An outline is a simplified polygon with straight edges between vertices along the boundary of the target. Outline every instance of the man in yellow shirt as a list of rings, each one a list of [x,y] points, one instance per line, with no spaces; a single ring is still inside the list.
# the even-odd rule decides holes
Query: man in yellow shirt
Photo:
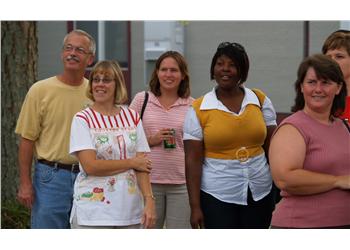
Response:
[[[94,39],[87,33],[81,30],[73,30],[64,37],[61,58],[63,65],[63,73],[37,82],[31,87],[26,96],[17,122],[16,133],[21,135],[18,154],[20,173],[20,183],[17,196],[20,202],[31,210],[32,215],[31,228],[70,228],[69,219],[73,195],[73,185],[79,169],[77,159],[69,155],[69,143],[71,122],[75,113],[83,109],[90,102],[85,93],[89,81],[84,76],[86,68],[93,63],[96,47]],[[33,156],[36,160],[33,181],[31,168]]]

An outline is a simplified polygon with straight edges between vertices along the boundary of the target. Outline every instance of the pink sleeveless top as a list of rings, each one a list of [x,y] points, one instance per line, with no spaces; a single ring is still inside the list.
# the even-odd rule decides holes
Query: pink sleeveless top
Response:
[[[279,125],[290,124],[297,128],[303,137],[305,141],[307,149],[304,164],[304,169],[321,173],[336,175],[350,175],[350,134],[341,120],[337,119],[330,125],[322,124],[308,116],[303,111],[299,111],[286,119]],[[302,228],[332,227],[350,225],[350,190],[333,189],[327,192],[311,195],[300,196],[288,194],[285,190],[281,192],[282,199],[277,205],[273,215],[271,225],[279,227]]]

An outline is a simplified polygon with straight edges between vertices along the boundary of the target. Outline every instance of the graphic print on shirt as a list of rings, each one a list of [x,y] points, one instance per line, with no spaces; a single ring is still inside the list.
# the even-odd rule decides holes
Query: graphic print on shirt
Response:
[[[113,116],[104,116],[90,109],[86,109],[76,116],[84,120],[88,126],[92,145],[96,152],[96,159],[107,160],[123,160],[135,157],[138,142],[137,133],[137,114],[127,109],[121,111],[120,114]],[[137,179],[134,170],[127,170],[127,171],[109,176],[102,176],[100,177],[90,176],[84,172],[78,175],[77,182],[80,192],[75,197],[76,201],[81,201],[80,206],[92,206],[96,208],[101,208],[105,206],[112,207],[116,206],[122,198],[127,203],[134,199],[138,200],[141,194],[137,184]]]
[[[132,152],[136,152],[137,135],[136,130],[133,129],[129,131],[129,136],[130,142],[128,146],[127,145],[127,150],[129,154]]]
[[[115,190],[116,178],[114,177],[112,177],[108,179],[108,184],[107,182],[108,187],[108,191],[110,192],[114,192]]]
[[[108,136],[106,135],[99,135],[96,139],[96,140],[100,146],[101,145],[107,143],[108,143]]]
[[[134,173],[130,173],[130,172],[128,173],[126,178],[127,178],[128,187],[128,191],[130,194],[134,194],[136,191],[136,177]]]
[[[125,141],[123,135],[118,135],[117,137],[116,135],[116,140],[118,144],[119,148],[120,156],[119,155],[120,159],[119,157],[120,160],[127,159],[126,152],[126,148]]]
[[[92,191],[93,192],[86,192],[82,194],[80,198],[84,200],[85,199],[90,201],[99,202],[107,202],[105,203],[109,204],[111,203],[107,200],[106,199],[104,193],[104,188],[94,187]]]

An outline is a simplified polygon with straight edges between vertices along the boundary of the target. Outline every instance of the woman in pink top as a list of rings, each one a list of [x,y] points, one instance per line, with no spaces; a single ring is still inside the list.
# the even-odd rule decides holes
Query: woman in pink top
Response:
[[[188,69],[187,64],[184,58],[180,53],[173,51],[168,51],[161,55],[157,61],[149,84],[150,88],[148,101],[142,119],[148,142],[151,148],[150,158],[152,162],[151,180],[153,193],[156,199],[156,209],[157,217],[156,228],[176,228],[190,228],[190,211],[185,176],[184,150],[182,138],[183,132],[183,126],[185,115],[193,100],[190,96],[190,86]],[[145,92],[139,92],[135,97],[130,106],[130,108],[134,109],[140,113],[145,99]]]
[[[323,54],[324,54],[330,57],[338,63],[343,73],[345,82],[346,82],[347,90],[346,105],[345,110],[341,117],[348,120],[350,123],[350,30],[337,30],[328,37],[324,43],[322,50]]]
[[[295,84],[297,95],[292,110],[294,114],[284,120],[275,132],[270,145],[269,156],[272,175],[276,184],[281,190],[282,199],[277,205],[272,218],[272,228],[350,228],[350,134],[342,120],[336,117],[343,111],[345,106],[346,86],[340,67],[336,62],[324,55],[315,55],[305,59],[299,67],[297,80]]]

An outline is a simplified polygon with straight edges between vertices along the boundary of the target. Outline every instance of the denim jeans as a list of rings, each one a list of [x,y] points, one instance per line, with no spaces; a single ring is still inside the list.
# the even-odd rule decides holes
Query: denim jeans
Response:
[[[43,229],[59,229],[70,228],[69,219],[72,205],[74,186],[74,182],[77,175],[78,174],[62,169],[55,168],[38,162],[35,165],[35,170],[33,180],[34,191],[35,193],[34,202],[31,213],[31,228],[36,229],[42,228]]]

